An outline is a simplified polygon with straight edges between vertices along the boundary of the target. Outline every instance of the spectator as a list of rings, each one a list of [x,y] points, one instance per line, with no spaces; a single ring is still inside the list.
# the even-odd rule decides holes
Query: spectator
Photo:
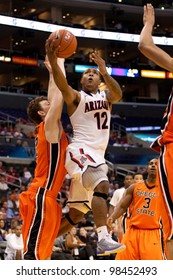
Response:
[[[94,246],[94,242],[92,238],[88,233],[86,229],[83,227],[82,226],[79,230],[79,234],[78,236],[82,243],[86,244],[85,245],[82,249],[78,250],[80,251],[80,259],[91,260],[93,260],[96,256],[96,248]]]
[[[0,177],[0,190],[5,191],[7,191],[9,188],[6,182],[4,177]]]
[[[16,176],[16,171],[13,166],[10,166],[7,171],[7,174],[11,176],[8,176],[8,183],[11,184],[9,183],[14,183],[17,175]]]
[[[6,209],[3,207],[1,207],[0,210],[0,219],[6,219],[7,217]]]
[[[14,216],[13,208],[8,207],[8,205],[7,201],[4,201],[3,203],[3,207],[0,209],[4,208],[6,214],[6,218],[9,219],[13,218]]]
[[[4,219],[0,219],[0,241],[5,240],[6,240],[6,236],[7,232],[5,227],[6,225],[5,224],[5,220]]]
[[[17,127],[15,130],[14,134],[14,138],[16,138],[20,139],[24,138],[24,136],[20,127]]]
[[[0,220],[0,260],[4,260],[4,254],[6,246],[6,235],[7,233],[5,227],[5,220],[1,219]]]
[[[22,147],[22,140],[21,139],[17,139],[16,142],[16,147],[19,147],[17,148]]]
[[[65,247],[64,242],[64,238],[65,237],[61,236],[57,238],[56,239],[54,243],[53,251],[51,256],[51,260],[74,260],[73,255],[72,257],[71,252],[70,250],[66,250]]]
[[[115,188],[114,183],[110,183],[109,192],[109,194],[108,199],[112,198],[113,194],[115,190]]]
[[[32,176],[31,172],[27,169],[29,168],[25,166],[23,169],[24,178],[28,181],[29,181],[29,180]]]
[[[124,185],[123,187],[116,190],[115,191],[110,202],[109,214],[112,214],[114,210],[115,207],[117,206],[125,191],[133,182],[133,175],[127,174],[124,179]]]
[[[71,255],[76,259],[80,259],[80,249],[84,247],[85,246],[87,245],[85,244],[81,241],[77,235],[77,230],[74,226],[67,235],[65,239],[65,246],[66,250],[70,250],[71,251]]]
[[[7,200],[6,198],[7,203],[7,207],[10,208],[14,208],[14,203],[11,196],[12,194],[12,193],[10,190],[7,194]]]
[[[18,222],[15,216],[10,220],[9,228],[8,229],[8,233],[14,233],[17,226],[18,226]]]
[[[15,233],[9,234],[8,234],[6,238],[7,242],[7,246],[5,251],[6,257],[5,255],[5,260],[19,260],[23,259],[22,254],[23,247],[23,243],[21,231],[21,226],[18,225],[15,229]]]
[[[4,127],[2,131],[0,132],[0,136],[11,138],[13,138],[13,133],[10,131],[9,131],[7,127]]]
[[[6,169],[4,165],[4,162],[0,161],[0,173],[6,174],[4,173],[6,173]]]
[[[4,177],[0,177],[0,194],[1,200],[3,198],[7,199],[7,193],[9,189],[9,188],[6,182]]]
[[[84,227],[85,229],[89,229],[93,228],[93,223],[91,221],[87,220],[85,216],[84,216],[78,224],[78,226],[79,228]]]

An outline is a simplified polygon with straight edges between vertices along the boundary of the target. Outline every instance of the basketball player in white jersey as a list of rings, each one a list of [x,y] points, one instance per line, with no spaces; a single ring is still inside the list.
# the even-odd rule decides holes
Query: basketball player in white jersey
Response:
[[[106,202],[108,196],[109,184],[107,176],[107,167],[104,157],[109,138],[110,126],[110,115],[112,104],[121,100],[122,92],[118,83],[108,74],[104,60],[95,52],[92,55],[93,61],[97,64],[99,71],[95,68],[88,68],[83,74],[81,80],[82,90],[79,92],[70,87],[64,75],[61,70],[57,65],[56,49],[53,44],[53,42],[46,41],[46,50],[52,69],[55,82],[62,94],[67,105],[67,109],[73,129],[74,136],[67,149],[66,158],[66,168],[72,179],[79,183],[70,190],[70,200],[75,208],[74,202],[80,202],[84,203],[88,201],[88,197],[83,197],[88,191],[93,194],[92,197],[91,207],[93,212],[94,220],[97,228],[98,238],[97,255],[106,255],[118,252],[125,249],[125,245],[115,242],[108,233],[106,224],[107,212],[107,206]],[[101,82],[101,78],[100,74],[101,74],[109,91],[99,91],[99,86]],[[84,190],[82,194],[80,189],[80,183]]]

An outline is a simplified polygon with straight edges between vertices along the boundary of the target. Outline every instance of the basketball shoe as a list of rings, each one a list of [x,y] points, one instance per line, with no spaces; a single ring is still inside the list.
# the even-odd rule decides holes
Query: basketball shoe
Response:
[[[104,256],[120,252],[126,249],[126,246],[123,244],[119,243],[115,241],[111,238],[110,234],[106,235],[104,239],[103,237],[97,244],[97,256]]]

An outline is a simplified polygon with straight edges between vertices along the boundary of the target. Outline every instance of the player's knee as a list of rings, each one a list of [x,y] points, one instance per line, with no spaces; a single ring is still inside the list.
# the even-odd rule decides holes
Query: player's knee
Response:
[[[94,193],[93,196],[102,198],[106,200],[107,200],[108,196],[109,188],[109,186],[106,181],[102,182],[94,189]]]

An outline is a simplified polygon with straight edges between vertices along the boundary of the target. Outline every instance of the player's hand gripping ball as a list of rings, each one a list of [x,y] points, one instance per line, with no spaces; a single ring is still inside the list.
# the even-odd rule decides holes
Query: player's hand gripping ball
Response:
[[[54,46],[57,47],[58,47],[56,55],[60,58],[67,58],[73,55],[75,52],[77,48],[77,40],[74,34],[71,32],[65,29],[62,29],[55,31],[50,34],[49,38],[50,42],[52,40],[54,40]]]

